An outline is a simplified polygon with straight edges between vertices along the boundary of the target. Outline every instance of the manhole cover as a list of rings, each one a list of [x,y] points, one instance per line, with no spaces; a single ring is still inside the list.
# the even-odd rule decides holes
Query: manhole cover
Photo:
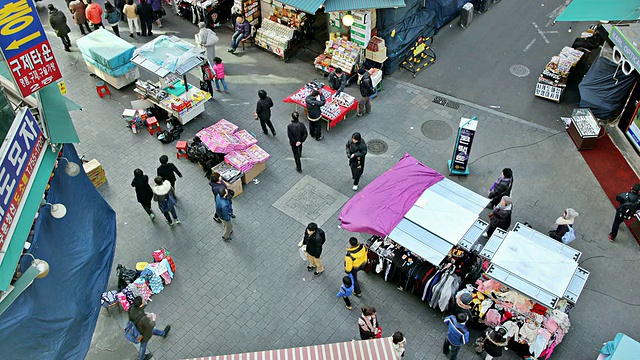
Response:
[[[524,77],[530,74],[530,71],[526,66],[522,65],[512,65],[510,68],[510,72],[514,75],[518,77]]]
[[[388,148],[388,144],[384,141],[379,139],[372,139],[367,142],[368,152],[373,155],[381,155],[387,152],[389,147]]]
[[[438,120],[429,120],[422,124],[421,130],[424,136],[430,139],[439,141],[448,139],[454,133],[450,125],[444,121]]]

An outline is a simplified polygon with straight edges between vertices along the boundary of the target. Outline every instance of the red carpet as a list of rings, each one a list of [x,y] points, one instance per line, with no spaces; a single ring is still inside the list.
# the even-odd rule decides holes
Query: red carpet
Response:
[[[598,139],[594,149],[580,151],[581,154],[604,191],[609,198],[613,205],[617,208],[619,204],[615,199],[617,194],[630,190],[633,185],[640,182],[640,180],[620,152],[613,143],[608,135]],[[612,212],[609,216],[612,222],[615,213]],[[640,241],[636,235],[632,233],[639,245]],[[630,226],[631,221],[627,221],[625,225]]]

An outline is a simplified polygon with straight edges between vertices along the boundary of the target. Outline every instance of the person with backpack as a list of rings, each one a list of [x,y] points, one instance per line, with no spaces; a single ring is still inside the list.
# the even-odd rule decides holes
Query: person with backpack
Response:
[[[359,244],[358,239],[352,236],[349,240],[350,247],[348,247],[345,256],[345,272],[352,275],[353,279],[354,287],[354,295],[358,297],[362,296],[360,286],[357,279],[357,272],[366,264],[367,260],[367,256],[368,250],[363,244]]]
[[[305,231],[303,239],[303,245],[306,245],[306,251],[310,265],[306,267],[309,272],[314,270],[314,275],[317,276],[323,273],[324,269],[321,258],[322,248],[326,240],[324,231],[318,227],[316,223],[312,222],[308,224],[308,225]]]
[[[354,282],[352,274],[348,274],[348,275],[343,277],[341,286],[339,291],[336,296],[338,297],[342,297],[345,303],[345,305],[348,310],[352,310],[352,305],[349,296],[353,294],[354,288]]]
[[[444,321],[448,328],[443,347],[443,354],[448,355],[449,360],[457,360],[459,351],[463,345],[469,343],[469,332],[465,325],[468,319],[468,315],[461,313],[460,314],[447,316]]]
[[[358,110],[357,115],[358,117],[363,116],[366,112],[367,114],[371,113],[371,100],[370,96],[375,94],[376,90],[372,83],[370,75],[363,66],[358,71],[358,73],[361,98],[358,104]]]
[[[153,335],[166,338],[171,329],[171,325],[168,325],[162,330],[155,328],[155,314],[145,312],[142,297],[138,296],[134,298],[132,306],[129,310],[128,315],[129,321],[133,324],[140,335],[137,337],[136,341],[140,343],[138,358],[138,360],[148,360],[153,357],[151,353],[146,353],[147,346],[149,341]]]
[[[485,207],[489,209],[493,209],[501,200],[503,196],[510,196],[512,188],[513,182],[513,171],[509,168],[504,168],[501,175],[493,184],[489,190],[488,198],[492,201]]]
[[[164,179],[160,176],[156,176],[154,180],[155,184],[152,188],[153,194],[153,198],[158,204],[160,210],[164,215],[169,226],[173,226],[181,223],[177,216],[175,209],[176,200],[172,192],[172,187],[169,181]],[[174,217],[172,221],[171,215]]]
[[[573,228],[575,217],[580,215],[572,208],[568,208],[564,210],[563,215],[556,220],[555,223],[557,226],[555,230],[549,231],[549,237],[561,242],[566,243],[570,242],[575,239],[575,235],[573,235],[573,239],[569,239],[571,234],[567,235]],[[565,242],[562,238],[566,238]]]
[[[202,77],[201,86],[201,90],[208,92],[213,96],[213,80],[215,79],[215,75],[213,71],[213,68],[207,60],[204,60],[202,67],[201,65]]]
[[[618,194],[615,199],[621,204],[616,211],[611,231],[608,236],[610,242],[614,242],[618,232],[620,224],[624,221],[632,219],[640,205],[640,198],[638,194],[640,190],[640,184],[635,184],[629,192]]]
[[[216,196],[215,202],[216,204],[216,213],[217,217],[221,219],[222,223],[223,223],[225,232],[222,236],[223,241],[229,242],[232,238],[233,230],[232,222],[231,221],[233,212],[231,200],[231,196],[230,191],[226,188],[221,188]]]
[[[118,25],[121,17],[119,10],[115,7],[108,1],[106,1],[104,6],[105,8],[104,17],[112,28],[113,31],[116,36],[120,37],[119,29]]]
[[[98,30],[100,27],[104,28],[102,21],[103,11],[100,5],[96,3],[91,0],[86,0],[87,5],[85,9],[85,15],[87,20],[91,23],[94,30]]]

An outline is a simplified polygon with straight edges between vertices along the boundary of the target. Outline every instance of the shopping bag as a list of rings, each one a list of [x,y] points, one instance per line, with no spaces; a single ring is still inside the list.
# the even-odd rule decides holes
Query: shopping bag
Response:
[[[299,247],[299,254],[302,260],[306,261],[308,258],[306,251],[306,245]]]
[[[378,330],[376,334],[375,333],[375,338],[382,338],[382,330],[381,326],[378,326],[377,329]]]

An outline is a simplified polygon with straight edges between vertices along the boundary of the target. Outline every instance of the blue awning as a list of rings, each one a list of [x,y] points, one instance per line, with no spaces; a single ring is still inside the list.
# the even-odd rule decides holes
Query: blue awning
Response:
[[[561,14],[556,19],[556,21],[624,21],[634,21],[640,18],[640,0],[573,0]]]
[[[353,10],[374,9],[393,8],[406,6],[404,0],[325,0],[325,11],[328,12],[349,11]]]
[[[310,14],[315,14],[318,9],[325,3],[325,0],[279,0],[281,3],[286,4]]]

